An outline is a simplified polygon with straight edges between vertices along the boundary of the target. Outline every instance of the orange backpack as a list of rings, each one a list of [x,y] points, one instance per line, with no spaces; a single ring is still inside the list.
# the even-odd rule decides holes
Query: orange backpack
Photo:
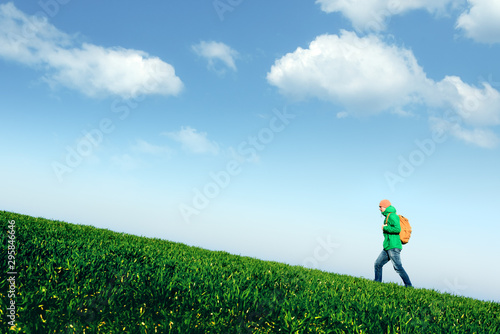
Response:
[[[410,238],[412,231],[412,229],[407,218],[401,215],[397,215],[400,219],[400,225],[401,229],[400,234],[400,239],[402,243],[403,244],[407,244]],[[389,213],[387,217],[387,221],[388,220],[390,213]]]

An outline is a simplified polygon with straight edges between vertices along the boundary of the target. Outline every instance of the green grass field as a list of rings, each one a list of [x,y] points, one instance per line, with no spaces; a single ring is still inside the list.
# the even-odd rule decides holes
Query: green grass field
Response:
[[[500,304],[456,296],[423,289],[407,289],[396,284],[381,284],[365,279],[325,272],[202,249],[164,240],[134,236],[97,228],[0,211],[2,243],[4,251],[0,289],[0,333],[207,333],[486,333],[500,333]],[[8,259],[8,247],[15,250]]]

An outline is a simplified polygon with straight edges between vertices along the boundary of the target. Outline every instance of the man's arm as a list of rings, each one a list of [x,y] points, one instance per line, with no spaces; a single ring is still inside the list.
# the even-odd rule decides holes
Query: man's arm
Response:
[[[401,230],[399,222],[399,216],[396,214],[392,215],[392,213],[389,213],[387,221],[387,224],[383,226],[383,231],[390,234],[398,234],[402,231]]]

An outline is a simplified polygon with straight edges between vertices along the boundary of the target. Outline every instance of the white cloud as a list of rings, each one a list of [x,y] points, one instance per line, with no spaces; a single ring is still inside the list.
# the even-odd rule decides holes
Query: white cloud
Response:
[[[359,31],[378,31],[386,29],[386,22],[391,16],[402,14],[411,10],[422,9],[426,10],[431,13],[436,13],[438,14],[446,12],[447,8],[456,6],[463,2],[463,0],[358,0],[354,1],[350,0],[316,0],[316,4],[320,4],[321,10],[327,13],[339,12],[351,21],[355,29]]]
[[[435,117],[433,116],[429,118],[432,130],[440,133],[449,134],[465,142],[486,148],[492,148],[497,147],[500,141],[497,135],[491,130],[483,128],[467,128],[462,125],[459,119],[453,119],[453,117]]]
[[[1,57],[45,71],[44,79],[53,86],[61,85],[79,91],[91,97],[111,95],[115,95],[128,98],[144,94],[176,95],[184,88],[181,81],[175,74],[174,68],[157,57],[153,57],[142,51],[117,47],[113,48],[107,48],[87,43],[77,44],[76,38],[65,33],[52,26],[45,17],[37,16],[29,16],[21,12],[11,3],[0,5],[0,57]]]
[[[466,36],[479,42],[486,43],[500,43],[500,1],[496,0],[468,0],[470,6],[469,10],[461,14],[457,21],[456,27],[464,30]]]
[[[496,147],[500,142],[499,137],[489,128],[500,125],[500,93],[491,87],[488,83],[483,83],[483,88],[473,87],[463,82],[460,78],[453,76],[448,76],[439,82],[432,85],[425,98],[427,106],[433,110],[444,110],[444,115],[438,115],[438,113],[430,117],[432,128],[438,127],[443,131],[461,140],[481,147],[490,148]]]
[[[136,152],[141,153],[160,156],[168,156],[173,152],[170,148],[162,146],[155,145],[141,139],[138,139],[134,145],[132,146],[132,150]]]
[[[192,46],[193,51],[200,56],[206,58],[208,61],[208,68],[222,74],[226,71],[220,68],[221,67],[217,68],[216,63],[218,61],[222,62],[224,65],[234,71],[238,70],[237,69],[235,63],[235,59],[238,55],[238,52],[234,50],[225,44],[220,42],[210,41],[202,41],[197,44]]]
[[[441,81],[432,86],[435,89],[431,89],[426,97],[427,105],[432,107],[436,105],[445,109],[453,110],[460,118],[465,123],[472,126],[492,126],[500,124],[500,93],[487,83],[483,83],[483,89],[471,86],[463,82],[459,77],[453,76],[447,76]]]
[[[311,42],[308,49],[298,48],[294,53],[289,53],[275,62],[267,76],[269,83],[278,87],[283,94],[296,99],[315,97],[345,106],[348,112],[359,114],[374,113],[389,109],[397,109],[415,100],[415,94],[425,82],[425,75],[411,52],[405,49],[387,45],[374,35],[360,38],[353,32],[342,31],[340,36],[334,35],[321,35]]]
[[[433,117],[441,110],[446,110],[454,115],[454,121],[447,123],[462,124],[471,128],[446,126],[445,130],[460,139],[485,147],[495,146],[498,141],[495,134],[486,128],[500,125],[500,93],[485,82],[481,88],[466,84],[459,77],[447,76],[438,83],[428,78],[410,50],[387,44],[376,36],[371,35],[361,38],[354,33],[342,31],[340,35],[320,35],[305,49],[299,48],[277,60],[267,75],[268,82],[278,88],[281,93],[294,99],[316,98],[329,101],[345,109],[336,116],[342,118],[348,115],[363,116],[386,111],[402,114],[420,107],[428,109]]]
[[[207,134],[203,132],[199,133],[197,130],[188,126],[186,127],[182,127],[180,131],[174,132],[168,132],[163,134],[182,144],[182,147],[186,150],[193,153],[200,154],[213,154],[215,155],[219,153],[219,147],[215,141],[211,141],[207,138]]]

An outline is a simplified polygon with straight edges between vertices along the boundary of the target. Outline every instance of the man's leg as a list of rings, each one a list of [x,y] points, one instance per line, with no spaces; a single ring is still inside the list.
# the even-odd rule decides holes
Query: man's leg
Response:
[[[409,277],[403,267],[401,262],[400,255],[401,249],[395,248],[394,249],[390,249],[388,252],[391,261],[392,261],[395,271],[399,274],[403,281],[406,287],[411,287],[412,285],[411,281],[410,281]]]
[[[388,254],[387,251],[383,250],[382,251],[376,260],[374,265],[375,273],[375,281],[380,282],[382,281],[382,268],[390,259]]]

